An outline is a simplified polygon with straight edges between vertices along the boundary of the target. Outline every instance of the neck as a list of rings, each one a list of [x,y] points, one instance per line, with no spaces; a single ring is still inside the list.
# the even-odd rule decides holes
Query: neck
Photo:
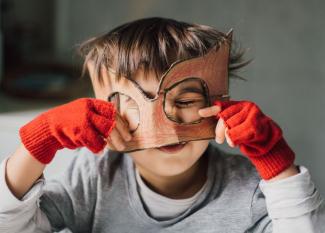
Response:
[[[207,156],[202,156],[191,168],[180,174],[171,177],[167,177],[157,176],[136,165],[139,172],[143,180],[149,188],[158,193],[169,198],[178,199],[183,199],[188,198],[192,196],[201,189],[205,182],[207,178],[206,172],[208,164],[208,160]]]

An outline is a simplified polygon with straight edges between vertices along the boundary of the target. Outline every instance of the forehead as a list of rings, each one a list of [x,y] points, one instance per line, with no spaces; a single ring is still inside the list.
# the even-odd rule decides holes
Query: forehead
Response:
[[[159,80],[153,70],[149,70],[146,74],[144,73],[143,69],[139,69],[133,74],[132,78],[141,88],[150,98],[153,98],[156,94],[156,92],[159,86]]]
[[[90,62],[87,65],[89,72],[92,84],[96,97],[102,99],[107,99],[108,89],[109,91],[112,84],[112,80],[118,80],[114,73],[113,72],[109,72],[104,68],[102,69],[101,74],[103,77],[103,84],[100,84],[99,79],[97,78],[93,75],[94,69],[94,64]],[[141,69],[139,69],[133,74],[132,78],[150,98],[154,97],[159,86],[159,81],[154,71],[151,70],[146,73]],[[120,81],[119,84],[123,86],[123,82]]]

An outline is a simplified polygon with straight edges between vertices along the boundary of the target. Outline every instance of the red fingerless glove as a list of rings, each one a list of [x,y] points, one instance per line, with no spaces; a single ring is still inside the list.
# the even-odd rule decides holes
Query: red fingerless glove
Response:
[[[216,116],[217,119],[222,118],[228,128],[228,135],[235,145],[238,145],[240,150],[244,155],[248,156],[263,179],[268,180],[277,175],[293,164],[295,156],[294,152],[290,148],[283,137],[281,128],[270,118],[264,114],[255,103],[247,101],[231,101],[215,101],[214,104],[221,107],[221,111]]]
[[[115,109],[113,103],[102,100],[91,98],[81,98],[60,106],[59,106],[39,115],[39,116],[20,128],[19,132],[22,142],[28,151],[39,161],[44,164],[48,164],[53,158],[57,150],[64,148],[74,149],[85,146],[94,153],[100,152],[106,145],[104,138],[107,138],[109,134],[115,125]]]

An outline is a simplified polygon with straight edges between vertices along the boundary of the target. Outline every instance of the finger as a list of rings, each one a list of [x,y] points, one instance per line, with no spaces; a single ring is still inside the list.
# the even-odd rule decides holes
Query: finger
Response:
[[[221,117],[218,121],[215,132],[216,136],[216,142],[220,144],[222,144],[224,142],[225,136],[225,126],[224,122],[222,118]]]
[[[116,111],[115,106],[112,102],[105,101],[100,99],[94,99],[93,102],[93,107],[95,111],[99,114],[108,118],[111,119]]]
[[[241,124],[231,129],[230,129],[228,133],[231,137],[233,142],[237,144],[245,143],[249,142],[256,137],[256,129],[253,127],[248,127],[247,129],[247,125],[243,124]],[[244,132],[246,133],[241,133]],[[267,135],[269,135],[268,133]]]
[[[80,140],[82,142],[83,146],[85,146],[94,153],[97,153],[101,151],[104,147],[106,143],[102,136],[100,135],[96,129],[91,126],[90,127],[86,134],[81,135]]]
[[[242,101],[228,100],[215,100],[213,103],[213,105],[219,106],[222,108],[220,109],[225,109],[231,106],[232,105],[236,104]]]
[[[130,141],[132,139],[132,135],[131,134],[128,126],[130,125],[118,114],[115,116],[117,116],[116,121],[116,127],[120,134],[125,140],[126,141]]]
[[[112,150],[116,150],[115,151],[117,150],[115,146],[114,146],[110,140],[110,138],[107,138],[106,141],[106,147],[107,147]]]
[[[227,122],[227,126],[231,129],[241,124],[246,120],[249,113],[250,112],[246,111],[248,109],[242,109],[240,112],[233,114],[235,115],[224,116],[223,113],[221,117],[224,117],[222,118],[227,119],[226,122]]]
[[[226,128],[225,133],[226,140],[230,147],[235,147],[234,143],[232,141],[229,136],[228,132],[228,128]]]
[[[116,125],[116,120],[115,122],[110,119],[109,119],[94,112],[91,114],[90,115],[90,120],[92,124],[98,130],[100,134],[104,136],[104,138],[107,138],[110,133]]]
[[[228,119],[235,115],[236,115],[240,112],[241,112],[244,107],[243,103],[241,102],[234,104],[229,106],[222,111],[222,113],[220,113],[220,117],[222,117],[228,124]]]
[[[216,105],[205,108],[200,109],[198,112],[201,117],[209,117],[214,116],[221,111],[221,107],[219,106],[214,106]]]
[[[120,134],[118,130],[115,129],[114,128],[108,137],[108,139],[109,137],[111,142],[117,150],[123,150],[125,147],[125,142],[121,135]]]

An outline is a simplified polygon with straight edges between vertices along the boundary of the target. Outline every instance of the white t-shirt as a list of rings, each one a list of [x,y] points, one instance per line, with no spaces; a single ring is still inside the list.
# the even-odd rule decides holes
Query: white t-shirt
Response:
[[[187,210],[198,198],[201,193],[202,193],[206,186],[207,182],[203,185],[201,189],[195,194],[192,197],[184,199],[172,199],[162,195],[155,192],[146,185],[142,179],[137,168],[135,168],[136,175],[136,179],[140,195],[150,215],[156,219],[165,220],[173,218],[181,214]]]

